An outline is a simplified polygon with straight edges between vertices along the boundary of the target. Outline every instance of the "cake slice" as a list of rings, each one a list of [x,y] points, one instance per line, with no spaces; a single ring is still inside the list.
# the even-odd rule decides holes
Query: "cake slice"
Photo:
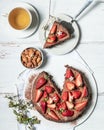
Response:
[[[56,86],[52,79],[52,78],[53,77],[46,72],[44,71],[40,73],[34,83],[32,91],[32,102],[37,110],[38,110],[39,113],[43,115],[46,119],[51,120],[58,122],[60,122],[60,117],[58,111],[56,111],[56,105],[59,101],[60,102],[61,97],[59,91],[59,90]]]
[[[53,24],[53,25],[49,33],[45,43],[44,46],[44,48],[49,48],[59,44],[65,41],[66,41],[66,40],[71,38],[71,34],[69,29],[66,27],[62,25],[64,24],[55,21]]]

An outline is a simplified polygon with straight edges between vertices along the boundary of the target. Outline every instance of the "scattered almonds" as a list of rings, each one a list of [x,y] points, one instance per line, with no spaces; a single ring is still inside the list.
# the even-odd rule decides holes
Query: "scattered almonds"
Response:
[[[38,49],[34,48],[28,48],[24,50],[21,55],[21,61],[24,66],[28,68],[35,68],[41,65],[42,61],[42,55],[40,51]]]

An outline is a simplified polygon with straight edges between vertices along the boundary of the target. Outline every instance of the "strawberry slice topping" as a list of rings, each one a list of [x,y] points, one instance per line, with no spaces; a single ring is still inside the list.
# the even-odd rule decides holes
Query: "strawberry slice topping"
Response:
[[[43,113],[46,113],[47,105],[48,104],[44,101],[41,101],[40,104],[41,108]]]
[[[54,93],[53,96],[53,101],[56,103],[58,103],[60,99],[60,98],[57,93]]]
[[[65,91],[63,92],[61,97],[63,101],[67,101],[68,99],[68,91]]]
[[[36,84],[36,88],[38,89],[41,88],[45,83],[46,85],[47,80],[43,77],[39,78]]]
[[[70,80],[71,82],[74,78],[74,75],[71,69],[67,69],[65,74],[65,78],[71,79]]]
[[[49,116],[55,120],[59,120],[59,118],[57,114],[52,110],[51,109],[48,113]]]
[[[72,90],[75,89],[75,84],[69,81],[67,82],[66,83],[66,87],[68,90]]]
[[[47,98],[48,97],[48,93],[45,91],[44,90],[43,97],[43,98]]]
[[[66,103],[64,102],[61,103],[57,106],[59,106],[59,110],[66,110],[67,108]]]
[[[50,86],[45,86],[45,89],[47,93],[52,93],[54,90],[54,88]]]
[[[85,101],[83,101],[75,104],[75,109],[78,111],[82,111],[80,110],[84,109],[88,102],[87,100]]]
[[[84,86],[82,92],[82,97],[87,97],[88,95],[88,91],[86,86]]]
[[[68,101],[66,101],[67,108],[69,109],[73,109],[74,108],[74,104]]]
[[[69,98],[68,101],[71,102],[73,101],[73,96],[71,92],[69,92],[68,95]]]
[[[56,108],[56,104],[48,104],[47,107],[51,109],[55,109]]]
[[[70,116],[70,117],[73,116],[74,112],[75,111],[69,110],[64,110],[66,111],[62,112],[62,115],[67,117]]]
[[[54,24],[51,29],[50,32],[50,34],[55,34],[57,29],[57,25]]]
[[[48,37],[47,42],[48,44],[52,44],[56,42],[54,41],[57,41],[57,39],[56,35],[51,35],[53,36]]]
[[[73,90],[75,91],[72,91],[72,96],[73,94],[74,99],[76,99],[80,98],[81,94],[81,91],[77,90]]]
[[[53,99],[54,98],[50,97],[49,98],[47,101],[48,104],[52,104],[53,103]]]
[[[41,98],[43,94],[43,91],[41,90],[36,90],[35,102],[39,102],[39,101]]]
[[[81,75],[82,74],[78,74],[76,77],[76,79],[75,83],[77,87],[79,87],[83,86],[83,81]]]

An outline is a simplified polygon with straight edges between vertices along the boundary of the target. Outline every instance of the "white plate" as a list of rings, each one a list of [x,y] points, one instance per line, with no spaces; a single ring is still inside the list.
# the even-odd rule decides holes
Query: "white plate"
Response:
[[[8,30],[13,37],[20,38],[25,38],[30,36],[35,33],[39,26],[39,15],[36,9],[35,8],[35,7],[28,3],[22,2],[20,3],[16,3],[10,6],[12,7],[9,7],[9,11],[13,9],[14,8],[18,7],[22,7],[28,9],[31,13],[33,18],[32,21],[31,25],[27,30],[19,31],[21,30],[16,30],[11,27],[8,22],[8,18],[7,20]]]
[[[74,37],[68,40],[61,44],[51,48],[47,48],[46,50],[53,54],[60,55],[65,54],[73,50],[77,45],[79,41],[80,37],[80,32],[79,27],[76,21],[74,21],[73,23],[72,21],[72,26],[74,29]],[[49,30],[47,30],[47,31],[42,28],[46,25],[46,24],[48,20],[46,18],[42,23],[39,30],[39,36],[41,41],[43,45],[42,46],[44,45],[46,38],[49,32]],[[72,20],[72,18],[71,17],[67,15],[61,14],[62,15],[58,15],[56,18],[63,20],[67,22],[71,22]],[[53,24],[53,22],[49,23],[52,24]]]
[[[62,88],[62,87],[64,79],[65,69],[64,65],[68,64],[82,71],[86,76],[90,84],[92,98],[91,100],[91,104],[86,112],[79,118],[74,122],[74,120],[71,124],[71,122],[67,123],[57,123],[50,121],[47,120],[41,115],[36,111],[32,111],[31,114],[33,115],[35,115],[41,120],[41,124],[37,125],[36,126],[36,130],[45,130],[49,129],[52,130],[56,129],[61,130],[67,130],[72,128],[73,127],[77,126],[81,124],[89,118],[89,117],[92,113],[96,105],[97,99],[97,92],[98,94],[97,86],[95,80],[93,76],[85,66],[81,63],[75,60],[70,59],[69,57],[69,60],[65,54],[64,56],[58,57],[60,56],[55,57],[53,56],[50,61],[49,64],[44,67],[44,69],[42,69],[35,71],[34,70],[28,71],[23,72],[19,77],[19,80],[17,81],[21,81],[21,84],[18,84],[19,88],[23,88],[23,91],[21,91],[22,95],[25,95],[23,94],[24,90],[24,87],[26,87],[28,82],[28,77],[30,77],[32,75],[37,73],[38,72],[44,71],[43,70],[48,72],[53,76],[55,81],[58,86],[60,85],[61,90]],[[55,65],[59,64],[58,65],[58,66]]]

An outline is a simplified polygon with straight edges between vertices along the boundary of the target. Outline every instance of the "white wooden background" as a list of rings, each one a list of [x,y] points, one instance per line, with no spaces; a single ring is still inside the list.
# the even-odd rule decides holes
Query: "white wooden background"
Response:
[[[85,12],[82,17],[78,20],[78,22],[80,26],[82,34],[81,40],[77,48],[77,50],[79,53],[84,59],[88,64],[93,71],[97,81],[99,93],[104,91],[104,1],[102,0],[96,0],[95,4],[88,9],[86,14]],[[9,6],[15,2],[20,2],[23,0],[0,0],[0,88],[5,87],[13,86],[14,85],[19,73],[23,71],[25,68],[21,65],[20,60],[20,54],[23,49],[27,47],[34,46],[40,46],[41,43],[40,43],[38,35],[38,31],[32,36],[28,38],[22,39],[18,39],[13,37],[13,35],[8,34],[8,32],[4,20],[5,19],[2,15],[9,12],[6,12]],[[97,105],[92,115],[85,123],[75,129],[78,130],[83,130],[81,129],[88,130],[96,130],[100,129],[100,130],[104,129],[104,96],[99,96]],[[54,14],[63,13],[70,15],[74,17],[87,0],[52,0],[52,3],[51,14],[56,15]],[[32,4],[36,7],[39,12],[40,16],[40,23],[42,22],[44,18],[48,17],[48,4],[49,0],[24,0],[24,1]],[[7,127],[3,127],[3,125],[7,125],[5,119],[4,121],[2,120],[7,118],[6,117],[2,119],[2,118],[4,114],[0,112],[0,129],[5,128],[1,130],[6,130]],[[3,101],[0,105],[0,110],[3,103]],[[52,55],[46,54],[50,57]],[[2,123],[2,128],[1,126]]]

